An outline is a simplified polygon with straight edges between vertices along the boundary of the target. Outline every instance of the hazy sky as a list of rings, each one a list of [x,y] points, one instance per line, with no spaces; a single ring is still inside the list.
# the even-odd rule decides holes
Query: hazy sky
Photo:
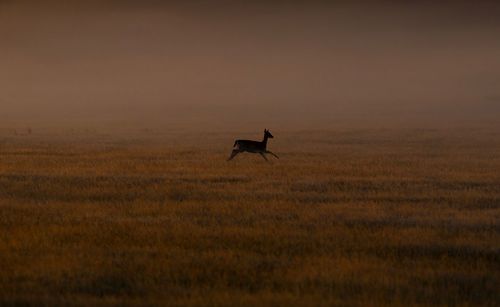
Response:
[[[138,125],[173,121],[210,126],[256,125],[309,127],[324,126],[328,123],[377,124],[413,122],[423,126],[438,122],[493,121],[500,116],[500,5],[492,1],[435,2],[399,1],[390,2],[370,1],[295,1],[188,1],[171,2],[159,1],[0,1],[0,121],[95,122],[117,121]]]

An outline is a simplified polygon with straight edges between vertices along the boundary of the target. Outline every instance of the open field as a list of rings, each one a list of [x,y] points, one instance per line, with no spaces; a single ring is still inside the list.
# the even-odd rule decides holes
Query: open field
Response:
[[[0,143],[0,305],[108,304],[189,305],[297,305],[310,306],[333,305],[500,305],[500,133],[486,130],[449,132],[432,130],[313,132],[272,131],[275,137],[268,146],[282,159],[267,163],[256,155],[242,154],[229,163],[225,162],[235,138],[261,138],[261,134],[178,133],[164,134],[151,132],[128,137],[93,133],[13,136],[4,131]]]

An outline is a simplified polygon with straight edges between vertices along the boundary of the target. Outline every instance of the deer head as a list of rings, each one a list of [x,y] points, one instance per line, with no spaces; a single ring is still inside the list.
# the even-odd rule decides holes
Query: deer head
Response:
[[[273,138],[273,136],[268,129],[265,129],[264,132],[264,136],[268,138]]]

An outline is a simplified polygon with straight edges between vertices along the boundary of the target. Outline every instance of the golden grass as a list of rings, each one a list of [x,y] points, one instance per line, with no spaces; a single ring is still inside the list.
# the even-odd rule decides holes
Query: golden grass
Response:
[[[55,305],[64,304],[87,305],[305,305],[500,305],[500,135],[486,131],[452,133],[439,131],[414,130],[398,132],[382,131],[276,133],[269,147],[282,158],[266,164],[259,156],[244,154],[227,163],[233,136],[222,134],[133,136],[129,139],[118,136],[55,136],[5,137],[0,149],[0,305]]]

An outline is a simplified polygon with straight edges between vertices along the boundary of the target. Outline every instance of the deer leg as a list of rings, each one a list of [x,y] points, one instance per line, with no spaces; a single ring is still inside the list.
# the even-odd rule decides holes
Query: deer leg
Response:
[[[240,151],[239,151],[235,149],[236,150],[233,150],[230,156],[227,160],[228,161],[232,160]]]
[[[263,154],[265,153],[260,152],[260,154],[265,160],[269,162],[269,161],[265,155]]]
[[[272,155],[278,159],[280,158],[277,156],[277,155],[270,151],[266,151],[266,153],[268,153]]]

